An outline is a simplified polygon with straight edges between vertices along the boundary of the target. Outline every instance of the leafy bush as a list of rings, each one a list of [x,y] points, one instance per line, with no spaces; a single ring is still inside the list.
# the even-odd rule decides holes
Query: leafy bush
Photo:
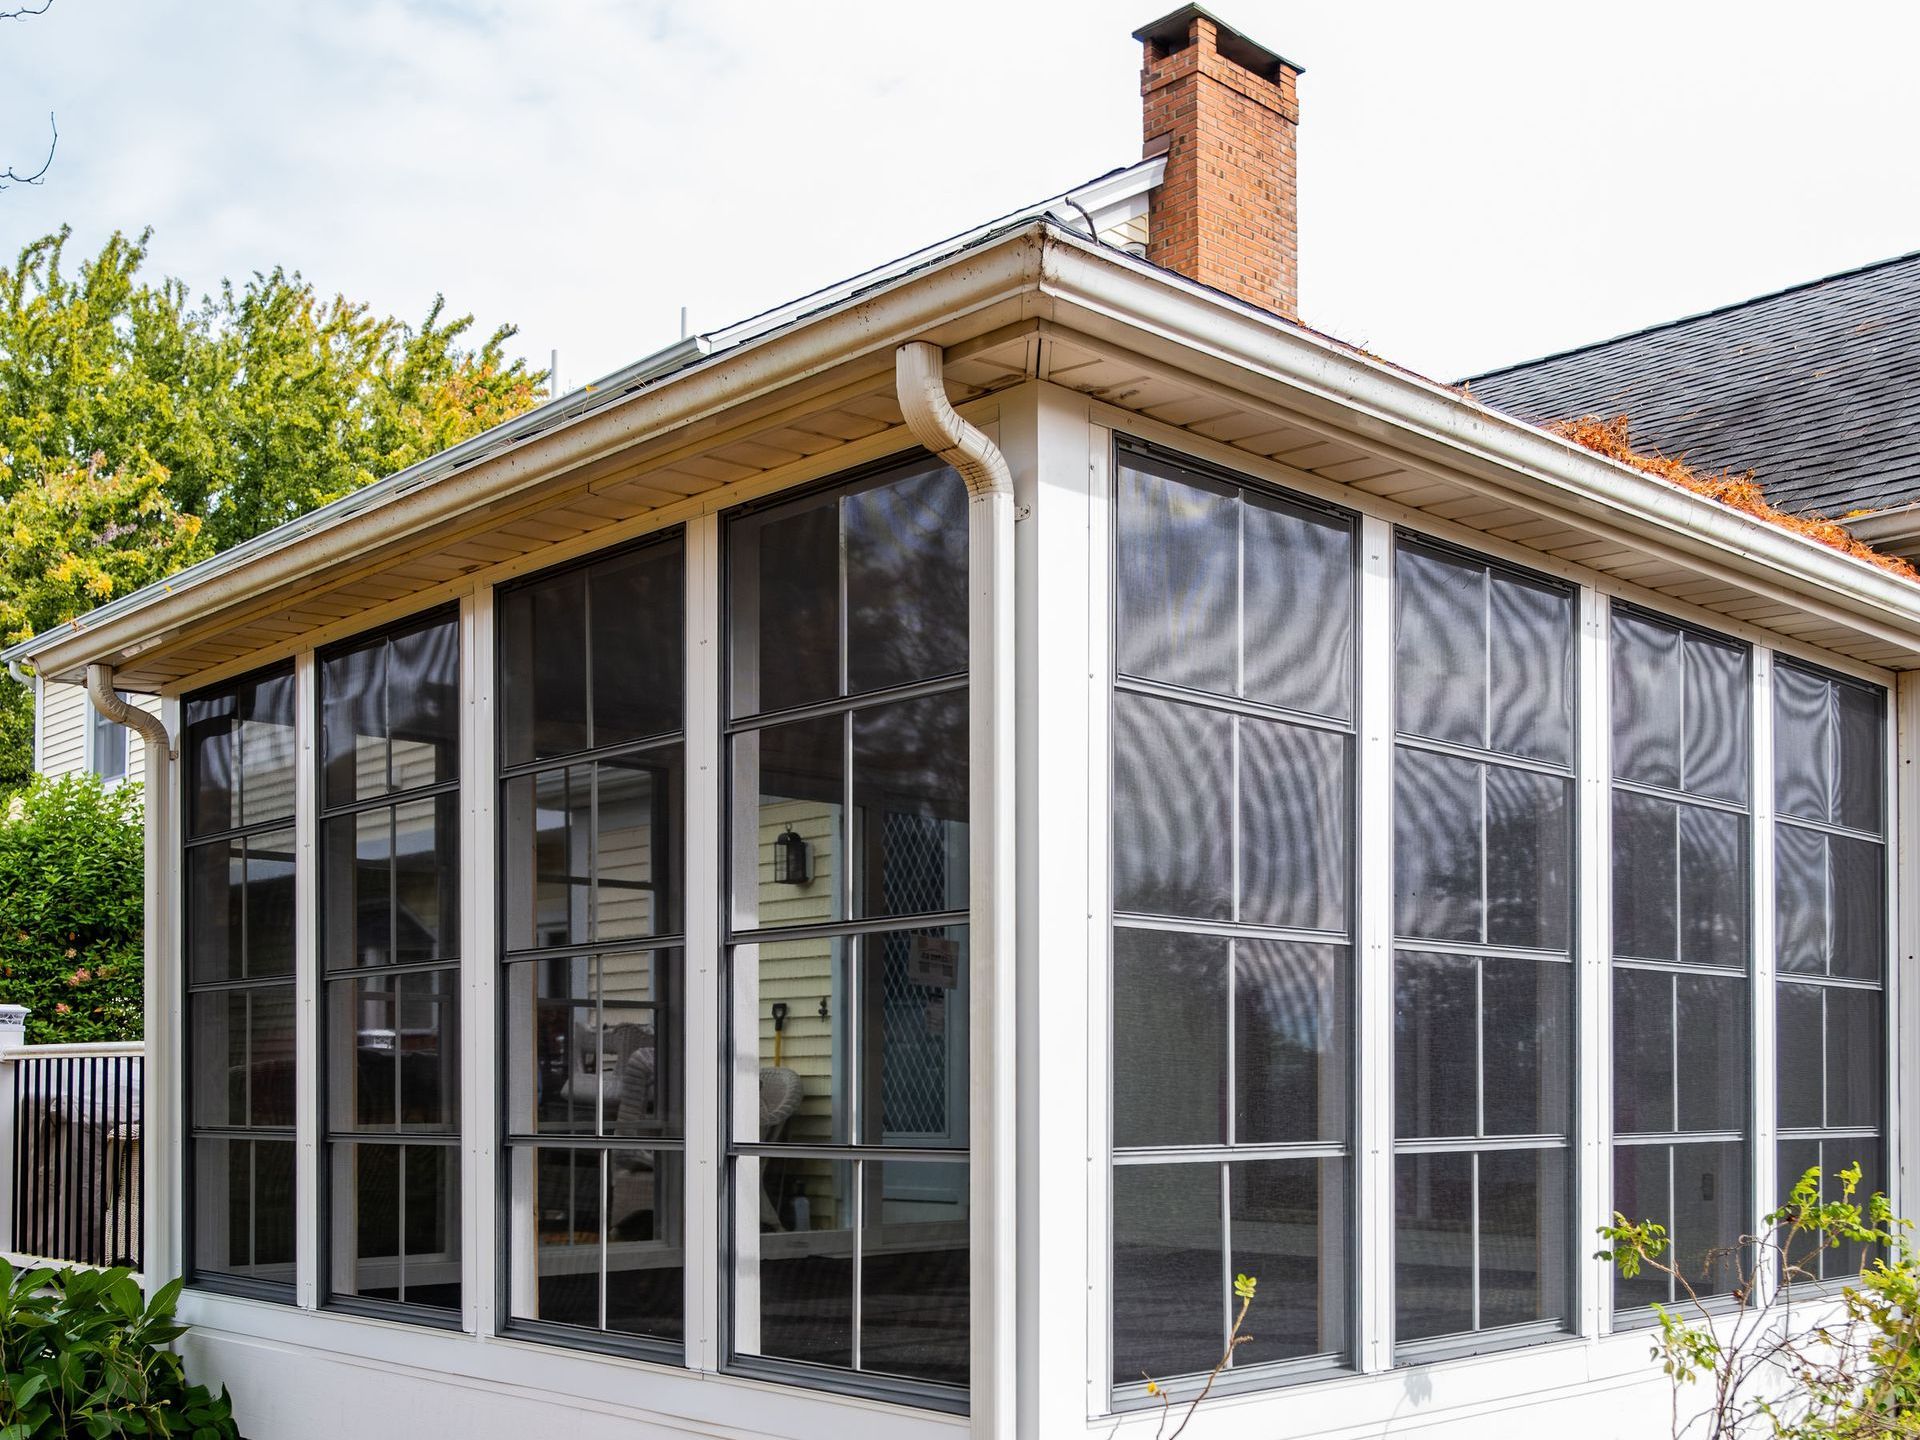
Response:
[[[29,1006],[28,1039],[40,1043],[136,1039],[142,1034],[143,934],[143,836],[139,787],[125,784],[109,789],[90,774],[51,780],[37,778],[0,810],[0,1002]]]
[[[200,1440],[238,1440],[227,1391],[215,1397],[205,1386],[187,1382],[178,1356],[164,1348],[185,1331],[173,1318],[182,1282],[175,1279],[147,1301],[127,1270],[17,1270],[0,1259],[0,1440],[53,1440],[57,1437],[176,1436]]]
[[[1759,1233],[1708,1253],[1701,1274],[1728,1267],[1735,1282],[1731,1297],[1701,1296],[1673,1253],[1665,1227],[1653,1221],[1629,1222],[1621,1214],[1599,1232],[1614,1248],[1599,1253],[1629,1279],[1646,1269],[1673,1279],[1686,1304],[1672,1309],[1657,1304],[1653,1354],[1673,1383],[1672,1427],[1675,1438],[1701,1431],[1710,1440],[1845,1440],[1920,1436],[1920,1265],[1908,1237],[1911,1223],[1894,1215],[1884,1195],[1858,1196],[1862,1170],[1857,1163],[1833,1173],[1835,1199],[1822,1199],[1822,1176],[1816,1167],[1799,1176],[1784,1207],[1765,1216]],[[1859,1270],[1837,1295],[1818,1276],[1813,1261],[1821,1253],[1846,1250],[1859,1255]]]

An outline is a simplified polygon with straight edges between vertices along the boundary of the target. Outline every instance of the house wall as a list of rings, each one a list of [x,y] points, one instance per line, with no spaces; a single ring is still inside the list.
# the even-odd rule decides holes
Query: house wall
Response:
[[[89,769],[88,733],[94,712],[83,685],[49,684],[42,685],[37,718],[38,736],[38,773],[55,778]],[[127,779],[140,784],[145,774],[145,748],[137,736],[129,736]],[[130,698],[136,706],[152,714],[160,713],[161,697],[138,695]]]
[[[1111,927],[1109,894],[1110,512],[1114,434],[1127,433],[1362,512],[1364,625],[1386,620],[1387,551],[1395,523],[1582,585],[1582,675],[1596,679],[1602,601],[1618,595],[1772,649],[1885,683],[1893,677],[1540,557],[1524,547],[1365,497],[1041,383],[1001,394],[991,407],[1027,516],[1017,529],[1019,748],[1018,856],[1019,1088],[1017,1256],[1020,1436],[1149,1437],[1159,1429],[1156,1411],[1117,1408],[1109,1379],[1110,1074]],[[244,1428],[258,1440],[396,1433],[430,1415],[436,1429],[487,1439],[551,1433],[604,1436],[936,1437],[964,1433],[965,1419],[724,1373],[727,1273],[715,1260],[716,1116],[690,1113],[688,1135],[688,1364],[685,1369],[500,1337],[491,1074],[496,1063],[491,903],[468,902],[465,1308],[458,1331],[428,1329],[315,1309],[312,1093],[302,1099],[302,1282],[298,1307],[189,1290],[181,1309],[194,1328],[182,1345],[194,1374],[231,1385]],[[1666,1429],[1670,1395],[1641,1330],[1614,1331],[1605,1266],[1579,1266],[1574,1333],[1522,1349],[1396,1368],[1383,1336],[1362,1337],[1355,1373],[1276,1389],[1222,1392],[1186,1432],[1200,1440],[1308,1440],[1415,1433],[1438,1440],[1548,1431],[1575,1440],[1634,1440]],[[1603,945],[1589,928],[1581,940],[1578,1244],[1608,1217]],[[808,1080],[801,1124],[823,1124],[827,1049],[813,1007],[832,979],[824,945],[802,941],[761,947],[794,1008],[781,1058]],[[717,672],[691,666],[716,692],[689,701],[689,913],[716,899],[717,809],[700,761],[716,759]],[[687,1054],[717,1053],[727,1003],[713,984],[711,923],[689,923],[689,1005]],[[689,529],[690,630],[712,664],[711,618],[718,613],[717,528],[709,521]],[[490,878],[493,793],[486,763],[463,769],[472,890]],[[1385,1185],[1391,1128],[1379,1075],[1361,1089],[1359,1184]],[[1353,1235],[1348,1251],[1369,1306],[1391,1305],[1391,1227]],[[1607,782],[1583,756],[1583,885],[1606,887],[1604,831],[1593,827]],[[470,738],[490,735],[486,642],[468,653]],[[151,982],[177,1022],[178,934],[159,950]],[[1898,1047],[1891,1047],[1894,1155],[1914,1108]],[[1360,743],[1390,748],[1391,725],[1376,672]],[[490,578],[481,573],[465,603],[470,636],[490,636]],[[180,1219],[178,1188],[161,1162],[154,1220],[163,1237]],[[1362,816],[1384,817],[1383,761],[1362,764]],[[1375,952],[1389,942],[1376,901],[1355,939]],[[156,1105],[178,1104],[178,1068],[155,1064]],[[772,1025],[756,1013],[758,1063],[772,1063]],[[1906,975],[1893,973],[1890,1010],[1914,1005]],[[309,1012],[299,1038],[308,1074],[317,1032]],[[1912,693],[1903,691],[1895,717],[1903,733],[1913,726]],[[1912,796],[1903,796],[1899,835],[1913,835]],[[811,889],[781,900],[810,916]],[[794,826],[808,835],[819,817],[795,813]],[[1378,965],[1367,1005],[1382,1004]],[[759,835],[764,865],[775,830]],[[838,858],[815,848],[823,872]]]

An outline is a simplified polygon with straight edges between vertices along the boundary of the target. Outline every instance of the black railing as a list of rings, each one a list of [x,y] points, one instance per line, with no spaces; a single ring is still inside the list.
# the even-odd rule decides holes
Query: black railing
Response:
[[[14,1051],[5,1062],[14,1070],[11,1250],[29,1256],[99,1266],[122,1265],[143,1269],[142,1206],[144,1172],[141,1139],[143,1056],[136,1054],[33,1055],[31,1048]]]

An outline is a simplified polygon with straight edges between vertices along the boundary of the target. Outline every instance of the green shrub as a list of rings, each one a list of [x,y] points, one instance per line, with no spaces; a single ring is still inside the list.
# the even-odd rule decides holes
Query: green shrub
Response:
[[[109,789],[89,774],[51,780],[37,778],[0,808],[0,1002],[30,1006],[28,1040],[41,1043],[137,1039],[142,1035],[143,935],[143,836],[139,787],[126,783]]]
[[[1909,1239],[1910,1222],[1895,1215],[1883,1194],[1859,1195],[1862,1170],[1857,1162],[1833,1173],[1826,1186],[1817,1167],[1799,1175],[1784,1206],[1765,1216],[1759,1232],[1708,1252],[1696,1271],[1680,1264],[1663,1224],[1620,1216],[1599,1231],[1613,1248],[1599,1253],[1629,1279],[1647,1269],[1673,1280],[1684,1303],[1671,1308],[1656,1304],[1652,1354],[1672,1381],[1672,1431],[1676,1439],[1698,1433],[1706,1440],[1876,1440],[1920,1436],[1920,1262]],[[1812,1263],[1823,1252],[1844,1252],[1858,1258],[1844,1265],[1835,1254],[1827,1267],[1850,1273],[1850,1282],[1837,1288]],[[1702,1296],[1692,1283],[1711,1274],[1731,1275],[1731,1296]]]
[[[186,1381],[179,1358],[165,1347],[185,1331],[173,1318],[182,1281],[172,1281],[147,1301],[127,1270],[17,1270],[0,1259],[0,1440],[53,1440],[57,1437],[176,1436],[199,1440],[238,1440],[228,1395]]]

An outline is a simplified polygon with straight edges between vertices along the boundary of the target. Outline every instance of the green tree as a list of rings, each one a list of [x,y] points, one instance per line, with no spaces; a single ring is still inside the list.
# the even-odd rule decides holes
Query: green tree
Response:
[[[515,329],[504,325],[476,342],[471,315],[449,318],[439,296],[416,327],[340,297],[326,298],[297,273],[274,268],[195,301],[180,280],[144,276],[148,236],[113,235],[91,259],[69,268],[65,229],[27,244],[0,279],[0,640],[10,644],[342,496],[529,408],[540,399],[545,376],[504,353]],[[29,698],[19,686],[0,686],[0,793],[23,783],[31,768]]]
[[[36,780],[0,808],[0,1001],[29,1006],[28,1039],[40,1043],[138,1038],[142,1034],[143,840],[139,786],[105,787],[90,774]]]

